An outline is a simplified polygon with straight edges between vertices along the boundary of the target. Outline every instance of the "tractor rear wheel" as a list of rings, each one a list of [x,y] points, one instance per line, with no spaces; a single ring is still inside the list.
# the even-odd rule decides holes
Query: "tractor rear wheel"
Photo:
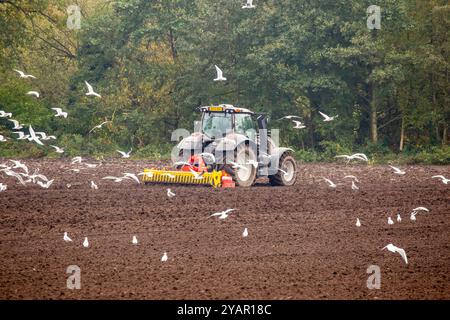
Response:
[[[269,176],[269,180],[271,185],[276,186],[292,186],[295,182],[297,177],[296,174],[296,164],[295,160],[290,153],[286,152],[281,157],[279,161],[279,166],[280,170],[274,175]]]
[[[230,173],[234,181],[237,186],[245,187],[249,187],[253,185],[255,181],[257,173],[257,168],[253,165],[248,163],[250,160],[257,161],[256,153],[247,145],[239,147],[235,152],[235,162],[242,166],[237,168],[231,168],[228,164],[228,170],[225,170]]]

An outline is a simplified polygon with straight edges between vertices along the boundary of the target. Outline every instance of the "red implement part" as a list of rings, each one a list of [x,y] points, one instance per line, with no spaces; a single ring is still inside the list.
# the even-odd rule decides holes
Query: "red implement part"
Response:
[[[182,165],[184,166],[180,169],[183,171],[189,171],[191,170],[197,172],[208,172],[207,167],[201,155],[194,155],[189,158],[188,163],[191,164],[190,166],[186,165]]]

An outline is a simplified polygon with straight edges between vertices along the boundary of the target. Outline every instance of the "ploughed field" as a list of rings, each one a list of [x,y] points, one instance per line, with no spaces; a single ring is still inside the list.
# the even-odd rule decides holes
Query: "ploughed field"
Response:
[[[450,177],[450,166],[407,166],[405,176],[395,175],[388,166],[319,164],[299,164],[297,183],[292,187],[270,187],[263,178],[252,188],[219,189],[197,186],[169,186],[177,196],[168,200],[166,185],[139,185],[129,179],[119,183],[100,179],[108,175],[119,176],[124,172],[139,173],[146,167],[162,167],[162,163],[129,160],[86,161],[102,165],[96,168],[88,168],[82,164],[71,164],[70,160],[23,160],[33,173],[35,169],[55,181],[48,190],[34,184],[22,186],[13,178],[0,173],[0,182],[9,186],[0,196],[0,299],[450,299],[450,186],[430,177],[439,173]],[[71,265],[79,266],[81,273],[81,290],[67,289],[67,267]],[[367,288],[368,268],[372,265],[380,266],[381,286],[380,290]],[[405,249],[409,261],[406,265],[400,255],[381,249],[390,243]],[[222,220],[209,215],[230,208],[238,209]],[[409,219],[411,211],[421,205],[431,211],[418,213],[416,222]],[[357,192],[351,189],[351,180],[343,178],[347,175],[355,175],[359,180]],[[330,188],[322,177],[343,184],[334,189]],[[67,232],[74,242],[63,242],[63,232]],[[160,262],[164,252],[168,253],[168,262]],[[85,236],[91,245],[87,248],[82,245]],[[91,180],[98,184],[98,190],[91,189]],[[138,240],[137,246],[130,243],[134,234]],[[242,237],[243,229],[248,228],[249,237]],[[391,216],[395,223],[388,226],[387,218]],[[71,168],[80,168],[80,173],[72,172]],[[362,227],[354,226],[358,217]],[[402,218],[401,223],[396,220],[398,212]]]

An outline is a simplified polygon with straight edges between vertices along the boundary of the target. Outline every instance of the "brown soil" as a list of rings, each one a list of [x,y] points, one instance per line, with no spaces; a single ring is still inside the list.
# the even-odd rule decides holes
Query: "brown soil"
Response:
[[[15,180],[0,173],[0,181],[8,185],[7,191],[0,193],[0,299],[322,299],[450,299],[450,187],[430,177],[436,174],[450,175],[450,167],[408,166],[406,176],[395,176],[388,166],[299,165],[297,185],[290,187],[270,187],[263,181],[254,187],[216,190],[210,187],[188,186],[171,186],[178,196],[168,201],[166,194],[167,185],[138,185],[131,182],[116,183],[100,179],[107,175],[119,175],[123,172],[139,172],[145,167],[159,165],[138,161],[108,161],[96,169],[84,169],[78,174],[67,170],[81,165],[71,165],[69,160],[30,160],[25,162],[33,172],[35,168],[56,181],[48,191],[33,184],[26,187],[16,184]],[[67,290],[66,285],[66,267],[77,264],[81,269],[82,290]],[[368,265],[378,265],[381,269],[381,290],[369,290],[366,285]],[[399,255],[381,249],[389,243],[405,248],[410,264],[405,264]],[[229,208],[238,208],[226,220],[209,218],[210,214]],[[361,182],[359,191],[351,191],[349,180],[342,179],[347,174],[355,174]],[[417,221],[411,222],[408,214],[417,206],[426,206],[431,212],[417,215]],[[345,183],[336,190],[329,188],[321,177]],[[65,230],[75,242],[66,244],[62,238]],[[82,246],[84,236],[89,236],[91,246],[87,249]],[[98,182],[99,190],[90,189],[90,180]],[[170,260],[163,264],[160,259],[165,250]],[[131,244],[132,235],[138,235],[139,245]],[[249,232],[248,238],[241,237],[245,226]],[[389,215],[396,221],[394,225],[387,225]],[[395,219],[398,212],[404,220],[398,224]],[[355,226],[357,216],[362,221],[362,227]]]

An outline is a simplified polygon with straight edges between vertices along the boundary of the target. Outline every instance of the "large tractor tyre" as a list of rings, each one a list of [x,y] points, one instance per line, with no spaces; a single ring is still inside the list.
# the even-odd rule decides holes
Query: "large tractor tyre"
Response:
[[[296,172],[296,163],[294,158],[290,154],[286,152],[281,157],[279,161],[279,166],[280,170],[274,175],[269,176],[269,180],[271,185],[276,186],[290,186],[294,185],[297,177]]]
[[[256,155],[253,149],[252,149],[247,145],[236,148],[238,149],[235,152],[235,162],[243,166],[245,168],[232,168],[232,166],[228,164],[226,170],[233,178],[233,180],[237,186],[245,187],[249,187],[253,185],[256,179],[257,169],[254,165],[247,163],[251,160],[257,161]]]

